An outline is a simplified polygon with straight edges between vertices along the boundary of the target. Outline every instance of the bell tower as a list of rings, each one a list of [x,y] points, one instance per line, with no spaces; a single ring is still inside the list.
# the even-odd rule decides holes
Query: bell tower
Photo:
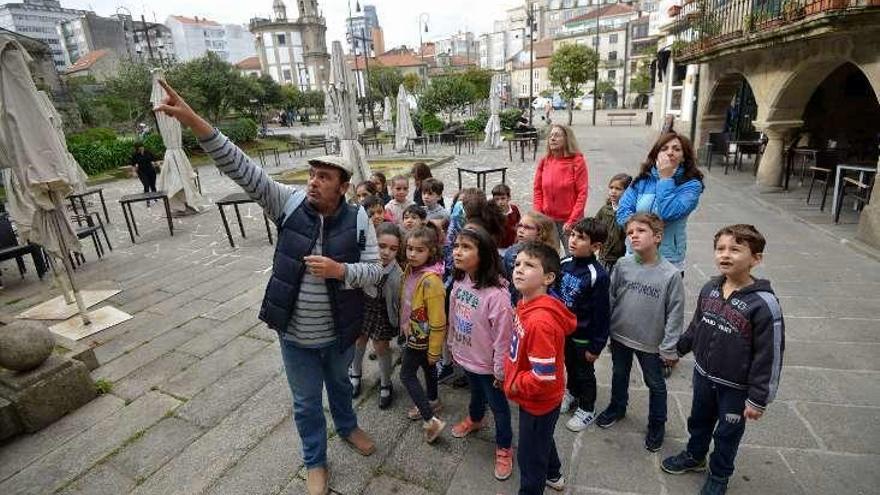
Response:
[[[286,21],[287,19],[286,10],[286,6],[282,0],[274,0],[273,5],[273,9],[275,16],[275,21]]]

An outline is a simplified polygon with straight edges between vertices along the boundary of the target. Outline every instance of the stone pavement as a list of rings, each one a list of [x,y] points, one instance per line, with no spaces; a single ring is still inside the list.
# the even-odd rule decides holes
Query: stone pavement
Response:
[[[175,236],[170,238],[159,208],[134,205],[142,235],[132,246],[116,201],[124,193],[138,192],[138,182],[129,180],[106,185],[114,251],[98,262],[90,245],[85,248],[88,261],[76,274],[82,287],[122,289],[109,303],[134,315],[133,319],[90,338],[101,366],[91,374],[112,383],[112,391],[40,432],[0,446],[0,492],[4,494],[304,494],[299,441],[292,424],[290,398],[275,337],[255,318],[273,255],[257,207],[244,205],[246,240],[232,228],[238,248],[230,248],[214,207],[197,216],[175,219]],[[699,287],[713,273],[711,239],[718,227],[733,222],[752,222],[769,238],[765,261],[758,274],[770,278],[781,300],[787,323],[787,346],[780,396],[761,421],[749,424],[730,494],[878,494],[880,453],[880,264],[758,199],[743,172],[726,177],[714,167],[699,209],[689,223],[690,244],[686,282],[689,313]],[[493,431],[484,428],[474,439],[456,440],[447,433],[432,447],[421,442],[421,426],[403,418],[408,402],[398,382],[393,409],[381,411],[376,407],[376,363],[367,360],[366,394],[357,401],[360,422],[378,441],[378,452],[367,459],[356,455],[333,434],[328,442],[333,491],[343,494],[512,494],[518,486],[517,476],[503,483],[492,479]],[[699,475],[669,476],[658,470],[661,457],[678,451],[686,439],[692,361],[688,357],[670,378],[668,441],[660,453],[651,455],[642,447],[648,396],[638,372],[633,375],[632,404],[626,419],[612,429],[569,433],[560,421],[556,435],[571,494],[695,494],[702,480]],[[576,127],[576,132],[589,161],[592,186],[587,212],[594,213],[603,202],[607,178],[620,171],[635,173],[653,135],[647,127]],[[453,194],[456,164],[507,164],[516,202],[528,206],[534,163],[507,162],[507,149],[460,156],[435,171]],[[30,272],[20,281],[13,264],[3,264],[5,287],[0,294],[5,313],[15,314],[58,293]],[[452,423],[466,414],[467,391],[442,386],[443,417]],[[203,188],[214,201],[237,187],[210,168],[201,168]],[[607,404],[611,359],[604,352],[596,368],[600,384],[598,408]]]

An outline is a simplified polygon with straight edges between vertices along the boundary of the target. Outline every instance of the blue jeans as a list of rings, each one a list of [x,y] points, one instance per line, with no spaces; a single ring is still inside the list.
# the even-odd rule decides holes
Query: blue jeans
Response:
[[[689,439],[686,450],[696,459],[704,459],[709,449],[710,441],[714,438],[714,449],[710,457],[709,467],[712,475],[726,480],[734,473],[734,462],[740,441],[745,431],[746,419],[742,416],[748,394],[746,390],[741,390],[715,383],[703,376],[695,368],[693,379],[693,392],[692,407],[688,423]]]
[[[517,456],[520,473],[520,484],[519,495],[540,495],[544,493],[546,479],[557,479],[561,474],[561,464],[556,447],[554,436],[555,427],[560,413],[559,407],[541,416],[532,415],[520,407],[519,418],[519,442]]]
[[[642,372],[643,378],[649,390],[649,425],[664,425],[667,418],[667,393],[665,379],[663,375],[663,363],[659,354],[647,353],[630,348],[612,339],[610,346],[612,358],[612,384],[610,410],[617,415],[624,416],[628,403],[628,397],[629,379],[634,355],[638,359]]]
[[[326,386],[330,410],[338,434],[346,439],[357,426],[357,418],[352,405],[353,388],[348,377],[348,369],[353,357],[354,347],[350,346],[341,353],[337,344],[322,348],[304,348],[284,339],[280,339],[281,351],[287,378],[293,397],[293,416],[301,440],[304,462],[307,468],[326,466],[327,428],[323,407],[322,390]]]
[[[471,396],[469,406],[469,417],[475,422],[481,421],[485,415],[487,402],[494,416],[496,433],[496,445],[500,448],[510,448],[512,443],[512,432],[510,408],[503,391],[493,385],[495,376],[472,373],[465,370],[469,385]]]

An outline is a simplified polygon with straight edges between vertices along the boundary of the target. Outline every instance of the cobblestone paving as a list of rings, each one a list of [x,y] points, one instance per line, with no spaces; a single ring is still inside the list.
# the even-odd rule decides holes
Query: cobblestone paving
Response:
[[[134,315],[133,319],[89,338],[101,364],[91,375],[113,382],[113,390],[42,431],[0,446],[0,494],[304,494],[304,475],[276,338],[255,318],[273,256],[257,206],[242,206],[246,240],[232,227],[238,248],[229,247],[215,206],[197,216],[174,219],[175,235],[170,237],[160,208],[134,205],[141,233],[135,245],[129,241],[117,199],[140,188],[134,179],[105,185],[114,250],[98,262],[88,241],[86,264],[76,272],[83,288],[121,288],[109,303]],[[707,190],[689,224],[689,263],[685,280],[690,312],[699,287],[712,272],[711,237],[719,226],[735,222],[753,223],[769,237],[768,252],[758,274],[772,279],[787,319],[787,347],[780,395],[763,420],[749,424],[730,494],[877,494],[880,454],[880,264],[759,199],[743,172],[725,177],[716,167],[706,180]],[[518,477],[499,483],[492,478],[492,436],[490,428],[465,441],[445,435],[432,447],[421,442],[421,428],[403,417],[408,404],[399,383],[393,408],[382,412],[376,407],[376,363],[367,361],[366,393],[357,401],[360,424],[378,440],[378,452],[369,458],[358,457],[335,436],[328,442],[332,489],[340,494],[515,494]],[[661,453],[649,454],[642,445],[647,409],[647,392],[637,372],[633,374],[632,402],[627,418],[610,430],[589,429],[577,435],[566,431],[561,420],[556,434],[571,494],[695,494],[703,478],[697,475],[671,476],[659,472],[661,457],[678,451],[685,440],[693,360],[685,359],[670,379],[668,440]],[[591,189],[587,212],[594,212],[602,205],[607,178],[620,171],[635,172],[653,134],[646,127],[575,127],[589,162]],[[508,161],[506,149],[463,155],[435,170],[450,194],[457,186],[456,165],[509,165],[508,180],[520,205],[529,205],[533,162]],[[30,272],[20,281],[13,264],[6,263],[0,300],[6,313],[15,314],[58,293]],[[213,201],[237,189],[234,184],[207,166],[200,171],[206,196]],[[467,391],[442,386],[446,420],[457,421],[466,413]],[[611,359],[604,352],[596,367],[600,385],[598,408],[607,404]],[[285,167],[302,165],[302,158],[285,158]],[[447,156],[453,148],[431,146]]]

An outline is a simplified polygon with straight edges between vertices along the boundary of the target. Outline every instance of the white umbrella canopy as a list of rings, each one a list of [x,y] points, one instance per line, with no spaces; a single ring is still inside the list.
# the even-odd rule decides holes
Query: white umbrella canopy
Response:
[[[357,94],[353,76],[344,59],[341,42],[335,40],[332,45],[330,81],[327,91],[328,96],[337,112],[338,124],[338,135],[341,155],[348,160],[352,167],[352,174],[351,183],[355,184],[367,180],[371,175],[370,167],[366,159],[366,154],[358,139],[358,127],[356,105]]]
[[[157,189],[165,192],[168,196],[171,209],[176,212],[186,212],[188,207],[198,212],[204,208],[205,200],[199,193],[195,185],[195,179],[196,175],[188,158],[182,147],[182,137],[181,126],[178,120],[161,112],[155,112],[158,127],[166,149],[164,156],[162,169],[158,178]],[[163,71],[155,68],[152,72],[153,81],[151,101],[154,106],[159,105],[167,94],[158,81],[164,77]]]
[[[397,117],[395,143],[395,149],[403,151],[406,147],[408,138],[413,138],[417,137],[410,114],[409,102],[408,95],[403,85],[404,84],[400,84],[397,99]]]
[[[33,210],[29,206],[26,211],[33,211],[29,230],[23,240],[39,244],[52,254],[66,259],[70,250],[79,251],[81,247],[74,230],[60,205],[64,197],[71,193],[78,179],[67,163],[67,149],[54,127],[48,115],[35,109],[41,109],[43,104],[31,77],[27,63],[31,58],[18,42],[7,36],[0,36],[0,142],[2,167],[11,168],[16,177],[12,184],[17,183],[21,186],[18,193],[19,198],[29,198],[33,204]],[[26,224],[28,219],[20,218],[17,223]]]
[[[325,93],[325,98],[324,105],[325,109],[326,125],[325,138],[334,142],[338,139],[339,127],[338,109],[336,108],[336,104],[333,100],[328,89]]]
[[[387,132],[393,132],[392,113],[392,102],[390,97],[386,96],[384,99],[383,124],[383,129]]]
[[[66,150],[66,138],[64,132],[64,124],[61,116],[52,103],[48,95],[45,91],[38,91],[41,105],[41,111],[48,117],[63,144],[64,142]],[[76,193],[81,193],[85,191],[87,187],[87,175],[73,156],[68,150],[65,154],[66,158],[65,164],[70,170],[70,176],[74,181],[71,185]]]
[[[492,75],[489,99],[490,107],[490,116],[484,130],[485,134],[484,145],[489,148],[495,149],[501,147],[501,126],[499,114],[500,110],[500,81],[498,75]]]
[[[75,286],[69,255],[71,251],[81,251],[80,243],[62,205],[63,198],[71,192],[77,179],[67,162],[65,145],[46,112],[33,111],[42,107],[41,100],[27,64],[31,59],[24,48],[9,36],[0,35],[0,166],[10,168],[17,182],[20,186],[20,197],[30,196],[34,206],[30,229],[22,239],[40,245],[51,255],[60,260],[64,267],[82,319],[85,324],[90,323],[82,298]]]

